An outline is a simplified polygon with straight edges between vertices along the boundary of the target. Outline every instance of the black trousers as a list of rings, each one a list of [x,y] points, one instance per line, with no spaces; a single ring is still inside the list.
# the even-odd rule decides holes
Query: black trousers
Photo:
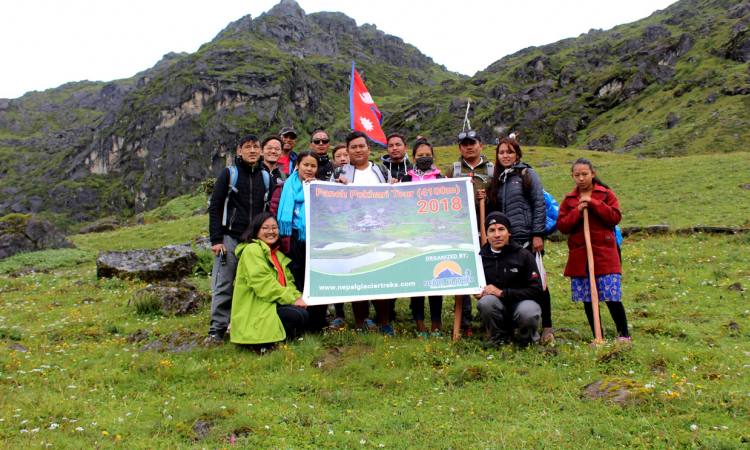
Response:
[[[306,309],[292,305],[277,305],[276,311],[281,321],[287,336],[287,340],[292,340],[301,335],[304,331],[309,320],[309,314]]]

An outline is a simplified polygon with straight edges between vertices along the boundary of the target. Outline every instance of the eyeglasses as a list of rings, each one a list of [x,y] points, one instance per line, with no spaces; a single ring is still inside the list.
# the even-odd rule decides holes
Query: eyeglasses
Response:
[[[316,145],[327,144],[331,141],[328,139],[315,139],[311,141],[313,142],[312,143]]]
[[[460,141],[466,139],[476,140],[477,139],[477,135],[476,131],[472,130],[471,130],[467,132],[462,131],[462,132],[458,134],[458,140]]]

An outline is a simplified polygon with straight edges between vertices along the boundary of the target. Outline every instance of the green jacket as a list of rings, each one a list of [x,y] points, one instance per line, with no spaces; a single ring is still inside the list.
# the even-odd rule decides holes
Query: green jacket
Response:
[[[250,243],[240,243],[235,250],[238,260],[238,265],[234,285],[231,315],[231,342],[239,344],[265,344],[284,340],[286,336],[282,323],[276,311],[277,304],[286,305],[293,304],[301,295],[294,285],[293,277],[288,268],[290,259],[277,250],[276,255],[284,270],[287,287],[283,286],[279,283],[276,270],[270,258],[270,249],[267,244],[257,239]]]

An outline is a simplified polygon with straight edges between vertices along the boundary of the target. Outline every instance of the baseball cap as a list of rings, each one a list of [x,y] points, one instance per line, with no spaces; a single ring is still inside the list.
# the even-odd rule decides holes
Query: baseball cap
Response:
[[[282,127],[279,133],[279,136],[282,137],[289,134],[293,135],[293,138],[296,139],[297,135],[297,134],[293,127]]]

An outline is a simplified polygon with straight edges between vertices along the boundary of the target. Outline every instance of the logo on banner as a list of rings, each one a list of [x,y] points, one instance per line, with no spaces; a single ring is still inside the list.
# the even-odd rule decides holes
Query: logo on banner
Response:
[[[473,279],[470,268],[464,271],[460,265],[454,261],[446,260],[436,264],[433,269],[433,278],[428,281],[424,281],[424,285],[432,289],[467,286],[473,282]]]

